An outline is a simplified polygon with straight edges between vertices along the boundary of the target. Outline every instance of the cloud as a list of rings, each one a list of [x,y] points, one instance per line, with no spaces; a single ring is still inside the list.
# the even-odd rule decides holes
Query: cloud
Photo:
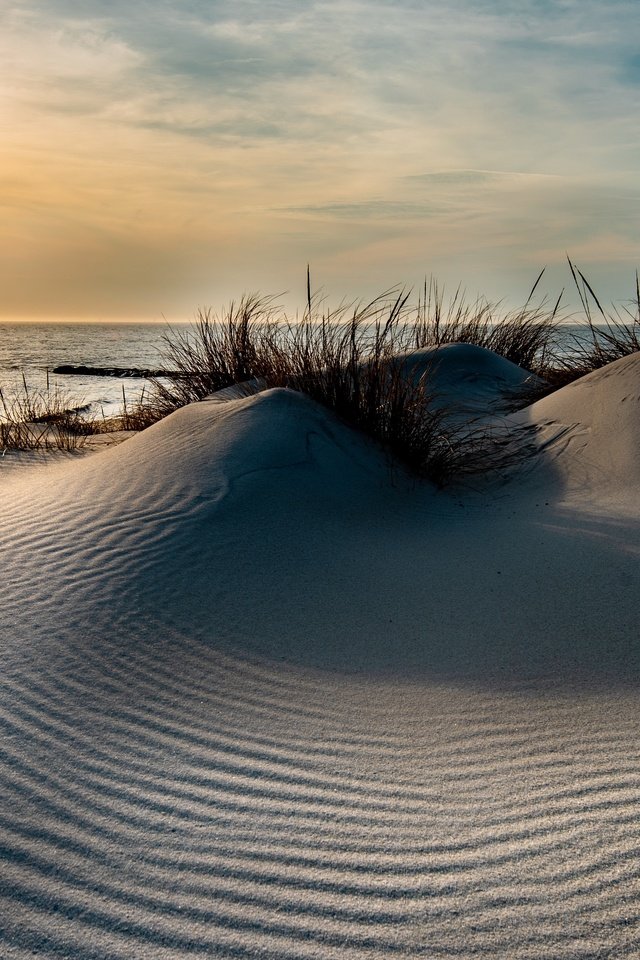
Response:
[[[127,248],[127,293],[141,310],[147,296],[154,304],[153,265],[157,257],[159,286],[174,300],[202,287],[208,269],[212,296],[245,273],[247,287],[273,269],[272,289],[284,288],[298,263],[283,267],[287,257],[316,258],[339,279],[349,276],[349,263],[358,263],[358,277],[378,283],[386,255],[393,278],[430,257],[460,273],[475,255],[497,279],[499,258],[506,273],[540,253],[580,243],[590,251],[605,236],[607,249],[637,252],[631,224],[637,210],[635,184],[640,132],[634,122],[640,68],[630,24],[635,21],[636,0],[387,0],[144,0],[133,4],[120,0],[1,0],[4,140],[0,175],[11,188],[3,192],[4,239],[0,239],[0,261],[23,264],[11,295],[14,305],[40,282],[80,312],[90,289],[113,309],[113,276],[104,264],[123,262],[117,251]],[[72,290],[74,256],[87,280]],[[83,258],[89,239],[97,254]]]
[[[443,170],[417,174],[413,174],[406,177],[407,181],[419,184],[438,186],[465,187],[464,188],[488,185],[509,184],[538,181],[544,179],[557,179],[554,175],[508,171],[482,170]]]
[[[340,220],[385,221],[389,220],[402,221],[418,219],[423,220],[438,214],[444,214],[447,210],[446,205],[433,203],[371,199],[358,202],[332,202],[321,204],[282,208],[275,210],[281,212]]]

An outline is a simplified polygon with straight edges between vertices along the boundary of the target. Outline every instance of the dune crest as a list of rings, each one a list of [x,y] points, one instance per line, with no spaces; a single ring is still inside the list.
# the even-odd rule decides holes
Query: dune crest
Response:
[[[560,482],[565,488],[565,497],[587,507],[602,502],[627,510],[632,515],[638,516],[638,490],[640,486],[640,354],[633,354],[595,371],[537,402],[513,419],[535,426],[546,449],[546,457],[552,460]]]

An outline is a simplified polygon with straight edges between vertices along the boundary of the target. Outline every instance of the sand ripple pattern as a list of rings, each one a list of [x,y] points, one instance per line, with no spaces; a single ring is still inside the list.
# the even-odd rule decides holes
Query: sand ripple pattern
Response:
[[[635,696],[618,695],[614,717],[610,697],[520,691],[500,694],[421,685],[329,677],[232,658],[167,635],[160,641],[53,648],[4,674],[1,693],[0,808],[0,955],[9,957],[164,958],[187,956],[288,958],[413,956],[570,957],[636,956],[640,927],[640,757]]]
[[[95,481],[96,462],[55,474],[34,502],[33,491],[14,483],[0,505],[0,604],[3,620],[0,661],[0,957],[15,960],[34,956],[75,960],[173,960],[184,957],[364,960],[368,958],[615,958],[640,956],[640,704],[633,688],[598,689],[523,683],[508,689],[322,670],[257,656],[215,641],[229,628],[215,619],[215,572],[202,557],[212,512],[228,497],[228,485],[215,471],[206,490],[147,480],[145,492],[128,501],[126,484],[82,503],[81,490]],[[206,638],[168,620],[152,584],[169,542],[193,563],[192,576],[203,566],[211,584],[210,631]]]

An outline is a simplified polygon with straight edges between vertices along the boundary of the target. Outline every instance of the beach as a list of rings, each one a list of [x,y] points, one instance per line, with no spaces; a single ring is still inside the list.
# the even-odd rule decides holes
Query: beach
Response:
[[[91,454],[6,455],[0,464],[1,660],[0,953],[11,960],[34,956],[106,960],[190,957],[348,958],[407,957],[593,958],[638,956],[640,913],[640,721],[637,604],[640,584],[640,354],[624,357],[517,412],[495,411],[495,400],[518,376],[477,348],[464,348],[440,374],[463,414],[498,422],[523,452],[509,466],[442,490],[413,478],[371,442],[302,394],[279,388],[236,399],[217,396],[184,407],[138,435]]]

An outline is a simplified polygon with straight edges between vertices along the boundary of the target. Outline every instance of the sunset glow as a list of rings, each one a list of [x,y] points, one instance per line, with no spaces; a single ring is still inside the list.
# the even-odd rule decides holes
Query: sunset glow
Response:
[[[580,0],[398,0],[234,0],[159,2],[6,0],[1,4],[2,228],[0,234],[1,318],[188,319],[199,305],[218,304],[249,289],[278,294],[296,304],[304,299],[305,268],[310,261],[316,282],[336,297],[365,296],[397,283],[418,284],[426,273],[493,297],[520,298],[545,263],[552,289],[565,283],[565,251],[586,268],[606,297],[630,294],[638,253],[640,194],[637,179],[640,139],[636,117],[640,67],[632,24],[638,19],[636,2]]]

